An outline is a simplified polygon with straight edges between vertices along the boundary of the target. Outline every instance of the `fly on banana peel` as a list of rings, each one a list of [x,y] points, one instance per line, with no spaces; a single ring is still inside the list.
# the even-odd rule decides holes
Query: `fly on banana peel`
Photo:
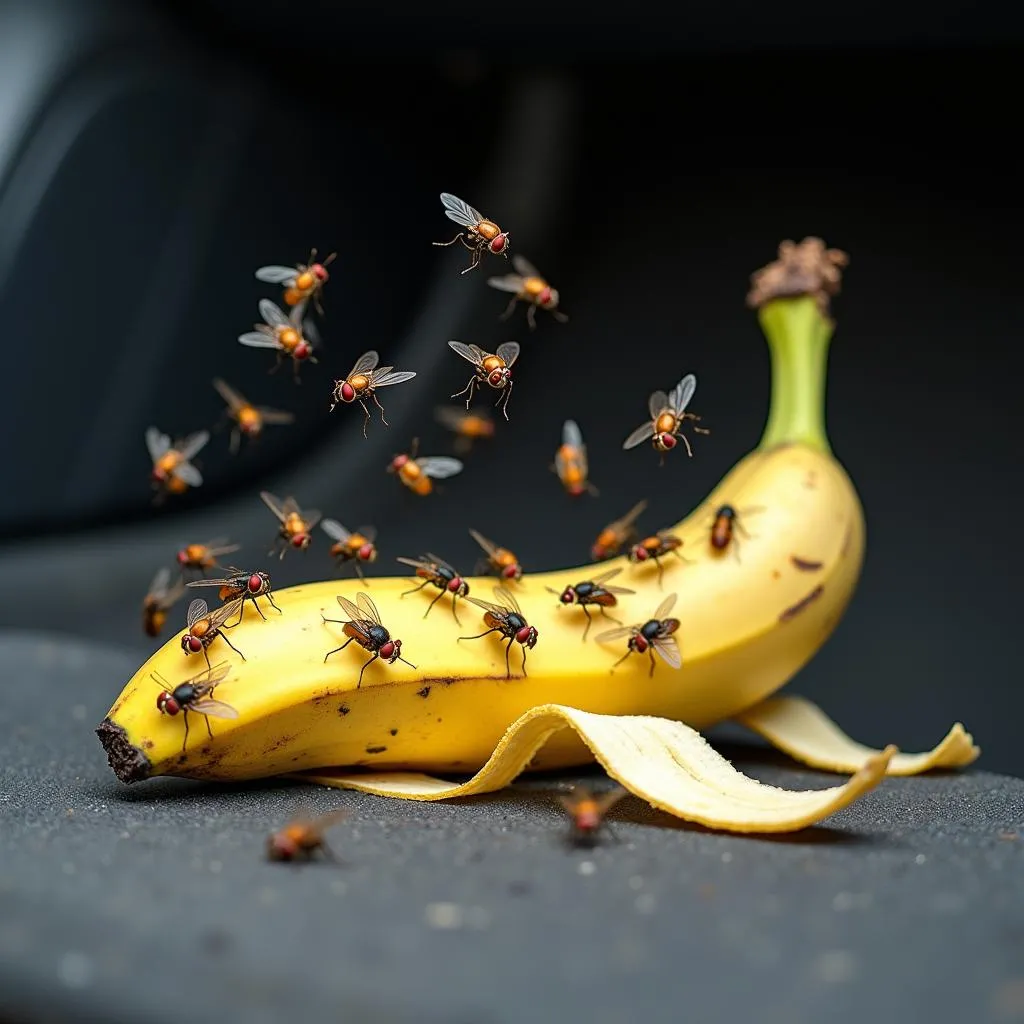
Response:
[[[959,723],[933,750],[916,755],[866,748],[847,737],[813,704],[777,692],[813,657],[839,623],[859,579],[865,548],[864,514],[854,485],[829,448],[824,419],[825,357],[835,326],[827,311],[847,258],[816,240],[780,247],[780,260],[756,275],[750,298],[770,348],[773,379],[768,420],[759,445],[735,465],[693,514],[656,535],[677,540],[689,559],[662,559],[658,575],[621,552],[636,541],[643,501],[605,531],[593,551],[594,564],[547,573],[524,572],[517,556],[474,533],[488,560],[491,578],[459,577],[473,595],[489,592],[497,575],[515,600],[483,609],[496,618],[513,612],[534,630],[529,675],[510,673],[504,643],[461,643],[455,616],[423,616],[420,603],[401,599],[409,584],[402,576],[372,579],[378,616],[416,653],[416,664],[324,657],[337,643],[335,631],[321,621],[321,608],[356,597],[357,581],[331,580],[274,591],[282,615],[248,619],[234,627],[247,660],[233,660],[226,698],[239,715],[181,749],[181,734],[153,706],[151,673],[158,670],[171,688],[185,681],[180,636],[172,638],[140,667],[97,730],[116,774],[126,784],[161,775],[230,781],[288,775],[317,783],[403,799],[435,800],[500,790],[524,770],[549,770],[600,762],[614,782],[661,810],[709,827],[743,833],[789,832],[813,825],[893,775],[971,764],[980,752]],[[578,618],[562,613],[547,591],[563,592],[567,579],[593,581],[618,570],[617,611],[636,650],[653,614],[663,627],[662,602],[672,593],[677,653],[651,673],[649,658],[627,657],[613,673],[610,669],[623,652],[597,642],[581,643]],[[711,749],[698,730],[728,719],[738,719],[799,761],[850,776],[836,787],[786,794],[744,776]],[[757,533],[743,534],[743,559],[720,557],[736,541],[724,510],[757,511]],[[468,782],[447,782],[436,776],[470,774]]]

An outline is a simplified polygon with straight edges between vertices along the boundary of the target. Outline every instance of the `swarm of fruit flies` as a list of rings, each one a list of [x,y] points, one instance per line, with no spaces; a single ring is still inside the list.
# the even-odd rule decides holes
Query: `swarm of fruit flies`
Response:
[[[219,640],[245,661],[227,633],[241,622],[248,602],[265,621],[261,598],[279,614],[268,572],[219,564],[241,546],[219,538],[182,544],[174,556],[180,579],[166,566],[156,572],[142,602],[143,629],[149,637],[160,635],[171,609],[190,587],[216,588],[220,604],[212,609],[199,597],[189,604],[181,644],[185,656],[203,655],[207,668],[174,684],[155,674],[157,712],[184,721],[183,752],[188,747],[190,713],[202,715],[211,740],[210,718],[238,719],[239,711],[213,694],[229,677],[229,662],[210,663],[209,649]],[[424,619],[441,599],[450,596],[452,616],[459,625],[458,602],[468,602],[481,609],[485,630],[460,642],[497,634],[505,649],[506,677],[511,678],[510,650],[515,643],[522,648],[521,672],[539,637],[509,587],[524,575],[518,556],[472,529],[468,531],[485,555],[475,571],[497,576],[493,603],[470,594],[470,585],[452,563],[431,552],[396,560],[413,570],[417,583],[402,596],[428,591]],[[259,301],[260,323],[237,339],[245,347],[274,350],[273,373],[289,360],[297,383],[301,365],[318,363],[319,331],[307,314],[310,307],[323,317],[322,301],[336,252],[319,261],[313,248],[306,263],[262,265],[255,271],[256,280],[280,287],[284,310],[268,297]],[[496,436],[495,420],[488,413],[469,410],[477,387],[496,390],[505,421],[520,344],[509,340],[493,350],[451,340],[448,347],[473,366],[467,385],[450,398],[466,397],[465,405],[436,406],[435,419],[453,435],[455,451],[464,455],[474,443]],[[330,539],[329,556],[341,567],[350,565],[358,576],[379,557],[375,529],[364,525],[352,530],[287,496],[259,493],[278,523],[272,555],[309,549],[317,524]],[[753,278],[752,295],[812,291],[824,313],[839,288],[839,269],[846,264],[845,252],[825,249],[820,239],[784,243],[778,261]],[[206,429],[177,438],[151,426],[144,432],[156,502],[201,486],[204,478],[194,461],[211,439]],[[669,391],[649,394],[647,419],[621,445],[627,450],[648,442],[663,457],[680,443],[694,454],[682,427],[701,418],[688,410],[696,388],[696,375],[687,374]],[[325,655],[324,661],[353,644],[371,656],[362,662],[356,688],[373,662],[413,664],[402,657],[402,641],[386,626],[369,594],[360,591],[355,602],[337,596],[346,619],[322,619],[341,626],[346,640]],[[635,526],[648,504],[643,500],[601,530],[590,551],[595,562],[625,553],[628,564],[656,563],[661,583],[665,555],[680,557],[681,540],[666,530],[642,537]],[[597,643],[625,642],[625,652],[610,666],[612,671],[633,654],[648,655],[652,676],[658,659],[673,670],[681,666],[677,619],[669,616],[677,596],[668,595],[649,619],[599,633]],[[361,405],[365,437],[373,403],[388,427],[378,390],[415,379],[416,372],[381,366],[378,351],[368,349],[330,389],[331,411],[340,404]],[[511,296],[501,319],[505,320],[523,303],[531,332],[539,309],[565,324],[558,290],[521,254],[512,255],[513,273],[487,278],[488,286]],[[462,274],[477,268],[486,255],[508,257],[510,233],[457,196],[441,193],[444,214],[461,229],[445,246],[461,243],[472,256]],[[295,413],[255,404],[219,376],[212,379],[231,427],[230,454],[257,439],[267,425],[293,425]],[[312,858],[317,853],[334,860],[323,833],[348,815],[344,810],[315,817],[298,817],[266,839],[268,859],[293,862]],[[623,566],[549,590],[563,606],[580,608],[586,620],[581,639],[586,642],[594,611],[617,622],[607,611],[634,590],[612,584]],[[386,469],[414,494],[423,497],[435,492],[434,482],[461,474],[464,463],[447,455],[419,456],[416,438],[407,452],[394,455]],[[599,494],[590,480],[587,448],[577,421],[566,419],[552,467],[567,495]],[[571,818],[570,841],[591,844],[606,825],[605,814],[627,792],[619,787],[598,796],[582,788],[558,798]],[[712,511],[707,534],[711,555],[738,554],[740,536],[750,539],[742,520],[762,509],[723,504]]]

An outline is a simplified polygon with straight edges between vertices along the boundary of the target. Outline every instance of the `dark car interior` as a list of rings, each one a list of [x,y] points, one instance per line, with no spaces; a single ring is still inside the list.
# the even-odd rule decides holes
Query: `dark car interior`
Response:
[[[644,496],[653,520],[681,518],[758,438],[767,405],[767,349],[744,298],[751,273],[773,258],[780,240],[816,235],[851,254],[836,314],[828,393],[829,437],[868,509],[868,558],[857,596],[835,636],[793,683],[866,743],[926,750],[957,719],[974,732],[986,771],[1024,774],[1019,725],[1024,709],[1011,616],[1023,563],[1013,527],[1020,436],[1014,359],[1024,334],[1021,288],[1021,160],[1015,122],[1024,17],[949,1],[920,12],[895,5],[588,6],[391,5],[63,0],[0,3],[0,312],[9,360],[0,382],[0,434],[6,441],[0,501],[0,652],[33,636],[97,660],[87,704],[101,715],[127,678],[109,675],[110,657],[137,665],[162,642],[141,632],[140,603],[153,574],[184,543],[229,536],[247,561],[267,563],[276,524],[257,496],[261,488],[379,532],[379,573],[398,573],[394,557],[436,549],[468,562],[476,555],[467,527],[506,539],[538,570],[581,562],[599,528]],[[467,378],[449,338],[493,346],[513,336],[528,345],[498,444],[479,446],[433,500],[419,500],[384,472],[389,459],[418,438],[422,453],[452,454],[452,438],[433,414]],[[512,226],[515,247],[557,281],[568,323],[498,319],[506,303],[477,273],[462,275],[466,252],[430,246],[452,234],[436,197],[449,190]],[[238,346],[237,336],[259,322],[257,266],[304,261],[312,248],[337,255],[325,293],[319,363],[269,374],[274,355]],[[623,428],[665,373],[696,372],[698,406],[711,432],[673,473],[620,449]],[[419,376],[386,397],[387,426],[329,402],[332,384],[369,347]],[[213,438],[197,459],[204,485],[154,506],[144,434],[151,424],[174,437],[209,428]],[[562,421],[570,415],[584,424],[600,499],[569,500],[549,467]],[[232,456],[216,376],[252,400],[296,415]],[[335,574],[324,543],[272,563],[277,588]],[[1,671],[6,686],[32,686]]]

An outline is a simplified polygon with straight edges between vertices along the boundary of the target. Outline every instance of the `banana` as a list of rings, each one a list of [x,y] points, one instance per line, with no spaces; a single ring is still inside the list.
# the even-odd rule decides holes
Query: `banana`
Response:
[[[303,772],[316,781],[423,800],[498,788],[524,769],[543,770],[601,761],[612,776],[654,804],[694,820],[739,831],[800,828],[874,785],[902,757],[926,757],[858,748],[830,757],[819,726],[807,760],[856,773],[846,786],[813,794],[805,809],[731,770],[694,731],[736,717],[799,758],[801,725],[791,729],[775,698],[770,720],[760,721],[757,710],[809,661],[836,627],[855,590],[865,553],[865,521],[857,491],[829,448],[824,429],[825,368],[833,328],[821,287],[806,284],[806,272],[794,294],[791,274],[760,303],[759,318],[772,354],[772,399],[765,435],[688,517],[668,530],[683,541],[680,558],[669,554],[657,564],[632,564],[624,555],[596,564],[525,575],[508,586],[539,638],[530,651],[513,642],[506,674],[506,641],[498,634],[461,640],[484,631],[483,610],[465,599],[456,604],[444,597],[424,614],[437,591],[429,587],[413,594],[405,576],[304,584],[276,592],[264,619],[249,605],[229,637],[245,661],[217,638],[208,649],[212,661],[230,663],[213,696],[236,710],[237,718],[211,720],[192,712],[187,746],[181,719],[160,714],[156,703],[168,680],[174,686],[197,674],[194,657],[183,656],[180,633],[152,655],[128,682],[97,730],[116,776],[128,783],[159,775],[234,781]],[[681,668],[634,653],[612,668],[627,651],[626,640],[599,642],[608,624],[598,614],[585,642],[583,609],[562,606],[552,593],[617,568],[615,583],[634,590],[609,611],[626,625],[646,622],[668,595],[673,594]],[[356,643],[329,655],[346,640],[342,627],[323,618],[350,619],[335,600],[339,594],[354,602],[364,589],[407,662],[376,660],[360,674],[371,655]],[[929,764],[966,764],[978,754],[969,736],[958,726]],[[740,526],[724,551],[710,543],[716,511],[725,504],[737,511]],[[480,773],[470,789],[409,773]],[[469,577],[470,595],[496,604],[494,577]],[[754,811],[745,786],[765,791],[766,809]],[[636,752],[675,750],[675,760],[651,753],[645,767]],[[667,764],[662,780],[648,778],[659,759]],[[681,766],[689,773],[682,783],[671,774]]]

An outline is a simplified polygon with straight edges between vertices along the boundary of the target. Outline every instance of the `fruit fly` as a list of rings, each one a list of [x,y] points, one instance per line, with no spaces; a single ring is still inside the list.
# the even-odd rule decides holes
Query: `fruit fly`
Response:
[[[232,567],[227,568],[224,577],[198,580],[188,583],[190,587],[219,586],[219,599],[223,602],[232,602],[241,598],[238,623],[243,619],[245,600],[250,600],[262,619],[267,619],[258,603],[259,598],[266,597],[278,613],[283,614],[273,599],[270,575],[262,571],[248,572]]]
[[[203,481],[201,472],[190,462],[208,442],[211,436],[207,430],[198,431],[173,444],[169,436],[150,426],[145,433],[146,445],[152,461],[151,482],[157,490],[156,500],[160,501],[168,493],[182,493],[190,487],[199,487]]]
[[[279,284],[284,287],[284,302],[290,307],[294,307],[300,303],[312,299],[317,312],[323,315],[323,311],[319,297],[330,275],[326,269],[336,257],[337,253],[331,253],[321,262],[316,262],[317,249],[313,248],[309,254],[309,264],[301,264],[291,267],[272,265],[265,266],[256,270],[255,275],[257,279],[266,283]]]
[[[433,607],[446,593],[452,596],[453,616],[457,624],[461,625],[456,609],[457,599],[469,596],[469,585],[451,565],[435,555],[428,552],[423,558],[417,560],[399,556],[396,561],[412,567],[416,570],[416,574],[423,582],[410,590],[403,592],[402,596],[420,591],[427,585],[432,585],[440,591],[431,601],[424,615],[425,619]]]
[[[504,320],[511,316],[518,301],[527,302],[527,319],[530,330],[534,330],[536,326],[536,309],[540,308],[548,311],[560,322],[567,322],[569,318],[557,309],[559,302],[559,292],[551,287],[545,279],[532,264],[519,254],[514,254],[511,261],[517,273],[489,278],[487,284],[494,288],[513,295],[505,311],[500,318]]]
[[[340,403],[350,404],[358,401],[365,414],[363,432],[366,438],[366,429],[371,417],[366,401],[371,398],[381,412],[382,423],[388,427],[383,408],[375,393],[378,388],[394,385],[410,380],[416,376],[416,372],[410,371],[393,372],[393,366],[378,367],[379,355],[377,351],[371,350],[364,353],[357,361],[350,372],[344,379],[336,381],[332,394],[331,412]]]
[[[276,304],[267,299],[261,299],[258,308],[265,323],[255,325],[255,330],[238,336],[238,342],[249,347],[274,349],[276,353],[276,362],[269,372],[274,373],[280,368],[284,357],[291,358],[293,365],[293,373],[296,383],[300,383],[299,368],[302,362],[318,363],[313,353],[315,329],[310,321],[304,321],[305,303],[297,304],[287,318]]]
[[[267,491],[260,491],[261,499],[279,520],[280,526],[274,545],[269,554],[279,553],[279,560],[283,558],[289,546],[301,550],[308,548],[312,539],[312,531],[321,518],[321,512],[317,510],[302,511],[293,497],[288,496],[283,501]]]
[[[513,594],[505,586],[496,586],[493,591],[499,603],[495,604],[472,597],[465,598],[484,610],[484,622],[489,628],[482,633],[469,637],[462,637],[458,639],[478,639],[496,631],[509,640],[506,646],[506,678],[511,678],[510,661],[510,651],[512,644],[518,642],[523,648],[522,668],[523,676],[527,674],[525,670],[527,649],[532,649],[537,642],[538,632],[536,628],[528,624]]]
[[[582,608],[587,620],[583,635],[584,642],[592,624],[592,618],[587,606],[593,604],[604,617],[611,618],[604,609],[617,605],[617,595],[633,594],[634,590],[616,586],[607,585],[607,581],[622,572],[621,568],[616,568],[598,576],[591,580],[583,581],[567,586],[560,592],[549,587],[545,589],[559,597],[562,605],[570,606],[574,604]]]
[[[171,571],[165,567],[157,572],[150,585],[142,604],[144,632],[151,637],[157,637],[164,627],[169,609],[184,595],[184,583],[179,579],[171,586]]]
[[[487,414],[473,413],[449,406],[440,406],[435,409],[435,419],[456,435],[455,450],[461,454],[468,452],[475,440],[494,437],[495,425],[493,419]]]
[[[485,251],[498,255],[507,256],[509,234],[501,230],[496,223],[484,217],[475,209],[454,195],[447,193],[441,193],[440,198],[448,218],[467,230],[459,232],[450,242],[432,243],[436,246],[449,246],[461,241],[464,246],[472,252],[472,261],[470,265],[460,273],[465,274],[478,266]]]
[[[665,531],[660,531],[655,535],[646,537],[631,547],[628,556],[629,561],[635,564],[639,564],[649,561],[654,561],[658,568],[658,581],[661,586],[664,570],[660,559],[669,553],[673,554],[683,562],[690,561],[678,553],[683,544],[681,539]]]
[[[182,637],[181,644],[185,654],[203,653],[209,668],[208,648],[218,636],[245,661],[245,657],[231,642],[223,631],[224,623],[237,612],[241,615],[243,600],[241,598],[225,603],[211,613],[205,600],[198,598],[190,603],[187,613],[187,630]]]
[[[504,580],[518,581],[522,578],[523,569],[517,557],[509,550],[498,546],[474,529],[470,528],[469,533],[486,554],[486,561],[491,571]]]
[[[616,628],[598,635],[595,640],[600,643],[614,641],[628,636],[627,651],[612,667],[612,671],[632,653],[642,654],[648,653],[651,663],[649,677],[653,676],[655,665],[654,652],[658,653],[665,663],[675,670],[681,666],[681,655],[674,635],[680,624],[679,620],[667,617],[676,600],[676,594],[671,594],[662,601],[652,618],[641,624]]]
[[[584,787],[576,787],[570,795],[556,794],[557,798],[571,818],[568,840],[574,845],[585,846],[593,845],[603,827],[608,828],[605,816],[612,807],[627,795],[628,791],[621,787],[617,787],[603,794],[594,794]]]
[[[150,675],[162,689],[155,702],[160,713],[170,716],[183,715],[185,730],[182,752],[186,749],[189,732],[188,712],[195,712],[203,715],[211,740],[213,735],[209,720],[210,716],[228,719],[238,719],[237,709],[211,696],[217,685],[223,681],[229,670],[227,663],[221,663],[216,666],[207,668],[204,672],[172,688],[168,682],[155,672]]]
[[[692,373],[683,377],[667,396],[662,390],[650,394],[649,403],[650,420],[632,432],[623,443],[623,449],[631,449],[646,441],[651,440],[654,448],[662,454],[674,448],[679,437],[683,442],[690,457],[693,453],[689,441],[681,431],[685,419],[699,420],[699,416],[685,411],[695,392],[697,378]],[[708,434],[708,429],[694,427],[696,432]]]
[[[710,534],[710,543],[713,550],[717,553],[723,553],[731,546],[735,556],[739,561],[739,543],[734,534],[738,532],[748,539],[752,539],[740,520],[740,513],[731,504],[723,504],[714,511]],[[763,510],[761,506],[745,508],[743,512],[743,517]]]
[[[372,526],[362,526],[352,533],[335,520],[329,518],[323,520],[320,525],[323,530],[334,542],[329,553],[341,565],[351,561],[359,577],[365,581],[360,563],[373,563],[377,558],[378,552],[374,543],[376,532]]]
[[[238,452],[242,435],[249,439],[254,439],[259,436],[265,425],[286,425],[294,422],[294,414],[270,408],[253,406],[238,392],[220,378],[215,378],[212,383],[228,407],[227,413],[234,423],[231,435],[230,450],[233,455]]]
[[[465,388],[449,397],[458,397],[468,392],[466,407],[468,411],[476,387],[484,383],[502,392],[494,406],[504,402],[502,407],[504,416],[508,421],[507,408],[513,384],[511,368],[520,354],[520,345],[516,342],[507,342],[498,346],[496,353],[487,353],[476,345],[450,340],[448,343],[450,348],[473,365],[475,371]]]
[[[381,622],[379,613],[371,598],[364,592],[358,592],[357,597],[358,606],[340,594],[336,598],[339,604],[349,617],[346,621],[323,618],[324,622],[341,623],[348,638],[344,644],[325,655],[325,662],[330,655],[345,649],[353,641],[372,653],[372,657],[362,665],[357,684],[357,690],[361,685],[362,676],[369,664],[379,658],[391,665],[398,659],[411,667],[417,668],[401,656],[402,640],[392,639],[389,631]]]
[[[618,553],[624,545],[637,536],[634,523],[647,507],[647,500],[641,500],[624,516],[619,519],[608,524],[599,534],[591,549],[591,555],[596,560],[602,560],[612,557]]]
[[[267,837],[266,849],[268,859],[272,861],[289,861],[310,860],[318,850],[329,860],[338,860],[324,840],[324,832],[348,818],[348,810],[339,810],[316,817],[298,817],[280,830]]]
[[[446,479],[460,473],[463,468],[463,463],[455,458],[444,456],[417,457],[419,438],[414,438],[409,452],[395,455],[387,467],[387,471],[396,475],[403,484],[419,496],[427,496],[433,492],[433,479]]]
[[[210,569],[217,567],[217,557],[234,552],[240,549],[240,544],[228,544],[224,538],[204,542],[184,545],[176,554],[176,560],[183,573],[190,570],[201,574]]]
[[[561,445],[556,452],[553,467],[567,493],[572,496],[581,496],[585,491],[597,497],[599,492],[588,479],[588,465],[587,450],[579,427],[575,421],[567,419],[563,425]]]

